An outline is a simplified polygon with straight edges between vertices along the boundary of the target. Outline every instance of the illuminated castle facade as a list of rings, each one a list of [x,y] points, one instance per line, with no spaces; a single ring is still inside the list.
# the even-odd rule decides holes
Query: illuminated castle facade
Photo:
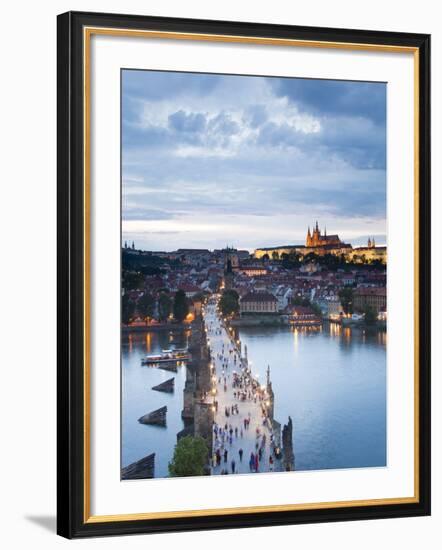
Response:
[[[317,220],[313,227],[313,231],[308,227],[306,238],[305,245],[289,245],[263,248],[259,248],[254,251],[254,257],[258,259],[263,258],[274,260],[282,259],[285,255],[296,254],[303,256],[312,253],[319,256],[323,256],[329,254],[343,257],[348,261],[353,261],[356,263],[369,263],[376,260],[386,264],[387,262],[387,246],[377,246],[374,238],[369,238],[366,246],[353,248],[351,244],[343,242],[337,234],[328,235],[325,227],[323,233],[319,227]]]
[[[344,244],[339,238],[338,234],[332,235],[327,235],[326,229],[325,227],[323,235],[319,228],[317,220],[312,233],[309,226],[308,229],[305,246],[308,248],[323,247],[335,247],[340,248]]]

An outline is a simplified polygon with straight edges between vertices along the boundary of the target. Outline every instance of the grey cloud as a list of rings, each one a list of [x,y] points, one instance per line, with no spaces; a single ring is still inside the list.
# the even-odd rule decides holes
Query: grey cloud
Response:
[[[178,132],[188,132],[192,133],[197,132],[203,132],[206,128],[206,117],[201,113],[191,113],[187,114],[182,110],[180,110],[168,116],[169,125],[172,129]]]
[[[377,82],[363,82],[328,80],[300,79],[288,78],[272,78],[268,81],[277,95],[286,97],[304,110],[320,114],[327,114],[363,117],[371,119],[377,123],[384,124],[386,115],[386,84]]]
[[[234,135],[238,133],[240,129],[238,124],[233,120],[229,114],[224,112],[220,112],[217,116],[210,120],[209,125],[209,131],[213,134],[220,134],[229,136]]]

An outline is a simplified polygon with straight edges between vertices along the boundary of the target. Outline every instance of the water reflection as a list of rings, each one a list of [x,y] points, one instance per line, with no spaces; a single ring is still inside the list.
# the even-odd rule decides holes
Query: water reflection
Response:
[[[152,334],[153,333],[150,332],[146,333],[146,351],[147,353],[151,353],[152,349]]]
[[[275,418],[281,422],[286,422],[289,415],[293,418],[296,468],[300,470],[373,466],[383,466],[386,462],[386,333],[352,327],[342,327],[336,323],[325,324],[322,331],[306,329],[274,329],[244,327],[240,329],[240,338],[246,346],[254,367],[263,377],[268,363],[271,368],[271,375],[275,397]]]
[[[298,328],[294,328],[293,333],[294,331],[294,352],[296,356],[298,353],[299,339],[298,341],[299,335],[299,330]]]

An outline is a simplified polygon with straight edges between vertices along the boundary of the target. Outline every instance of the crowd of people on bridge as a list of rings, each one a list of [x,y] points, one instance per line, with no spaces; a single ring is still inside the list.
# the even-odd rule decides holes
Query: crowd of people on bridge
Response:
[[[213,442],[212,465],[214,472],[224,475],[247,471],[242,465],[248,455],[248,472],[273,471],[275,467],[275,460],[281,457],[280,451],[274,437],[272,420],[269,415],[269,398],[266,387],[260,385],[257,379],[253,377],[247,359],[242,357],[239,344],[225,328],[216,313],[216,304],[210,304],[207,311],[214,316],[210,319],[206,318],[206,328],[209,336],[225,336],[214,355],[216,359],[213,375],[218,387],[224,389],[223,407],[219,414],[217,405],[215,420],[213,426]],[[253,433],[250,429],[251,425],[255,428]]]

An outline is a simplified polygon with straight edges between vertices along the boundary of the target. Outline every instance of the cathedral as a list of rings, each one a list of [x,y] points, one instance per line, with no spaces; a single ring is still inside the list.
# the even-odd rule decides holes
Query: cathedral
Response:
[[[338,247],[343,244],[337,235],[327,235],[326,228],[324,230],[323,235],[318,226],[317,220],[312,233],[309,226],[308,229],[305,246],[309,248],[314,247],[320,247],[329,246]]]

